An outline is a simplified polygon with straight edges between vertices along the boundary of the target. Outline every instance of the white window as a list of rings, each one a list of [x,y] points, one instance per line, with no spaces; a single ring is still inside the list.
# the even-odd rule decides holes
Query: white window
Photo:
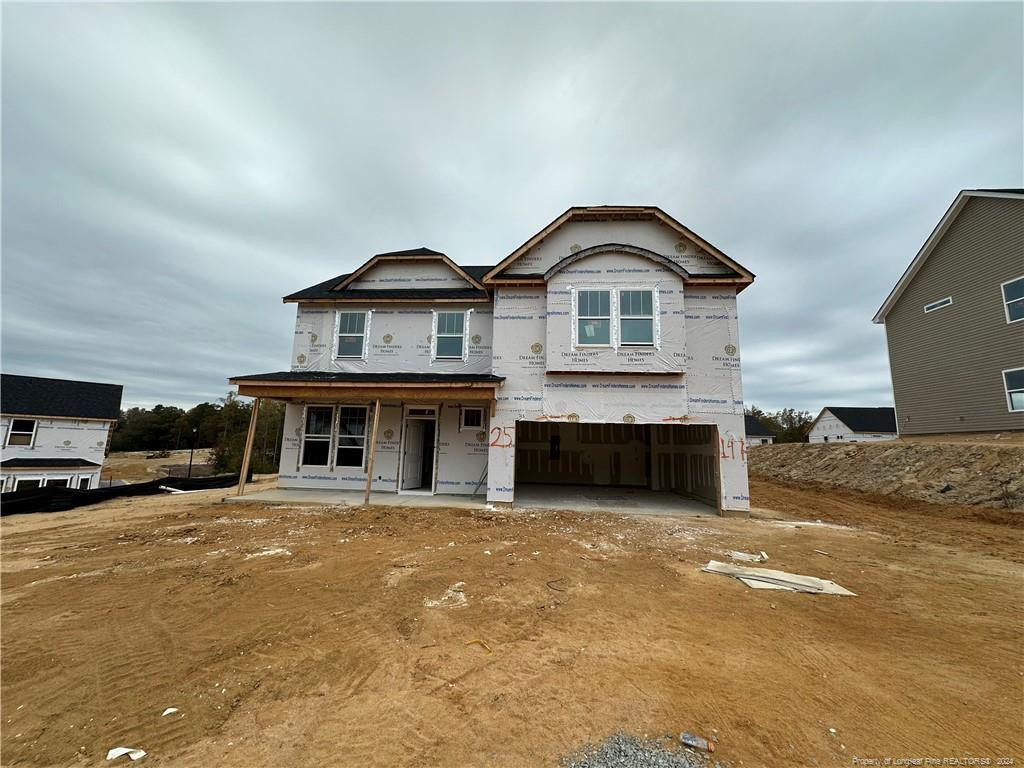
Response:
[[[80,477],[78,481],[78,490],[89,490],[90,482],[90,477]]]
[[[611,342],[611,292],[607,290],[582,290],[577,293],[576,307],[577,311],[577,346],[609,346]]]
[[[1002,283],[1001,288],[1004,307],[1007,323],[1012,323],[1024,320],[1024,276]]]
[[[466,312],[436,312],[435,354],[434,358],[438,360],[463,359],[464,353]]]
[[[14,490],[16,491],[21,490],[34,489],[42,487],[42,480],[38,478],[20,478],[15,480]]]
[[[654,327],[654,292],[650,290],[619,290],[619,341],[622,346],[653,346],[655,338]]]
[[[328,466],[329,462],[333,414],[334,410],[332,406],[306,406],[305,420],[301,458],[301,464],[307,466]]]
[[[1005,392],[1009,411],[1014,412],[1019,412],[1024,411],[1024,368],[1006,370],[1002,372]]]
[[[336,358],[351,359],[362,359],[365,351],[367,312],[338,312],[337,321],[337,340],[335,354]]]
[[[929,303],[924,306],[924,312],[929,313],[953,304],[951,297],[945,297],[945,298]]]
[[[338,439],[336,451],[336,467],[363,467],[364,461],[366,442],[368,410],[367,406],[338,406]]]
[[[475,407],[467,407],[461,409],[460,426],[460,432],[464,429],[478,429],[483,427],[484,423],[484,412],[483,408]]]
[[[33,419],[22,419],[14,418],[11,422],[8,432],[7,441],[7,446],[33,446],[34,440],[37,427],[37,421]]]

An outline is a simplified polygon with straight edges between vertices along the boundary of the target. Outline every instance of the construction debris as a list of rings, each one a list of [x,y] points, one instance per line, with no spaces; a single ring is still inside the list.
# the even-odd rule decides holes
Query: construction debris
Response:
[[[765,562],[769,559],[767,554],[763,551],[761,551],[757,554],[752,554],[740,551],[731,550],[726,553],[733,559],[748,562]]]
[[[737,566],[712,560],[702,570],[706,572],[730,576],[738,579],[751,588],[760,589],[770,589],[821,594],[856,596],[854,593],[831,581],[809,576],[789,573],[778,570]]]
[[[701,750],[708,752],[713,752],[715,748],[715,744],[702,737],[690,732],[684,732],[679,734],[679,741],[686,746]]]
[[[138,748],[128,747],[117,747],[109,750],[106,757],[108,761],[126,755],[133,761],[140,759],[147,754],[144,750]]]

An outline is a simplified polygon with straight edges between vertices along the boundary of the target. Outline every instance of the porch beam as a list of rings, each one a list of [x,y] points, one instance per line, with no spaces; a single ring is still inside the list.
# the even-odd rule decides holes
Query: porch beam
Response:
[[[368,504],[370,496],[375,458],[377,438],[381,409],[381,400],[378,398],[375,403],[372,433],[370,445],[370,452],[368,460],[366,485],[364,497],[364,505]]]
[[[379,398],[409,401],[444,402],[485,402],[494,398],[495,388],[492,384],[482,387],[471,387],[464,385],[429,388],[423,387],[355,387],[319,386],[315,384],[282,386],[274,384],[249,384],[238,382],[238,395],[282,400],[343,402],[352,401],[375,402]]]
[[[251,459],[251,455],[261,398],[257,396],[253,401],[249,426],[247,434],[243,456],[237,493],[238,497],[243,495]]]

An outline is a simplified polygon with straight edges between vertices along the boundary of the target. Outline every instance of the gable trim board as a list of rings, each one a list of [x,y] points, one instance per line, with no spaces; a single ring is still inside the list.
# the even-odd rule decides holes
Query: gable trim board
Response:
[[[488,272],[484,278],[484,283],[503,282],[507,279],[520,280],[522,276],[502,276],[502,272],[520,257],[562,226],[573,220],[591,221],[598,220],[647,220],[661,222],[733,270],[737,276],[724,279],[714,279],[713,282],[726,282],[737,285],[737,293],[754,281],[754,274],[660,209],[654,206],[579,206],[571,207],[511,253]]]
[[[372,257],[353,272],[342,279],[332,290],[342,291],[377,264],[383,261],[417,262],[427,261],[443,263],[470,284],[479,290],[485,290],[483,284],[444,254],[427,248],[378,254]]]
[[[874,324],[884,324],[886,315],[891,311],[910,283],[921,269],[927,259],[963,209],[969,199],[973,197],[984,198],[1024,199],[1024,189],[1012,189],[990,190],[980,189],[976,190],[961,190],[957,197],[950,206],[872,319]]]

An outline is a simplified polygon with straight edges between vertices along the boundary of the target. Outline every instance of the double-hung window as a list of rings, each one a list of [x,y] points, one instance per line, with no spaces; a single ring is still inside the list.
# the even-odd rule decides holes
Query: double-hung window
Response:
[[[336,357],[350,359],[361,359],[364,353],[365,345],[366,319],[366,312],[338,312],[338,331],[336,349]]]
[[[582,290],[577,293],[577,346],[609,346],[611,342],[611,292],[607,290]]]
[[[1007,323],[1012,323],[1024,320],[1024,276],[1002,283],[1001,287],[1005,313]]]
[[[336,451],[336,467],[362,467],[364,462],[367,428],[367,416],[368,410],[366,406],[340,406],[338,421],[338,439]]]
[[[37,424],[37,421],[33,419],[22,419],[14,418],[11,422],[8,432],[7,441],[7,446],[33,446]]]
[[[1024,368],[1004,370],[1002,373],[1008,408],[1012,412],[1020,412],[1024,411]]]
[[[303,438],[301,464],[307,466],[328,466],[329,462],[333,414],[334,410],[332,406],[307,406]]]
[[[622,346],[654,346],[654,307],[653,290],[620,290],[619,295],[619,341]]]
[[[437,325],[435,343],[435,359],[441,360],[450,359],[462,359],[464,354],[465,334],[465,312],[436,312]]]

